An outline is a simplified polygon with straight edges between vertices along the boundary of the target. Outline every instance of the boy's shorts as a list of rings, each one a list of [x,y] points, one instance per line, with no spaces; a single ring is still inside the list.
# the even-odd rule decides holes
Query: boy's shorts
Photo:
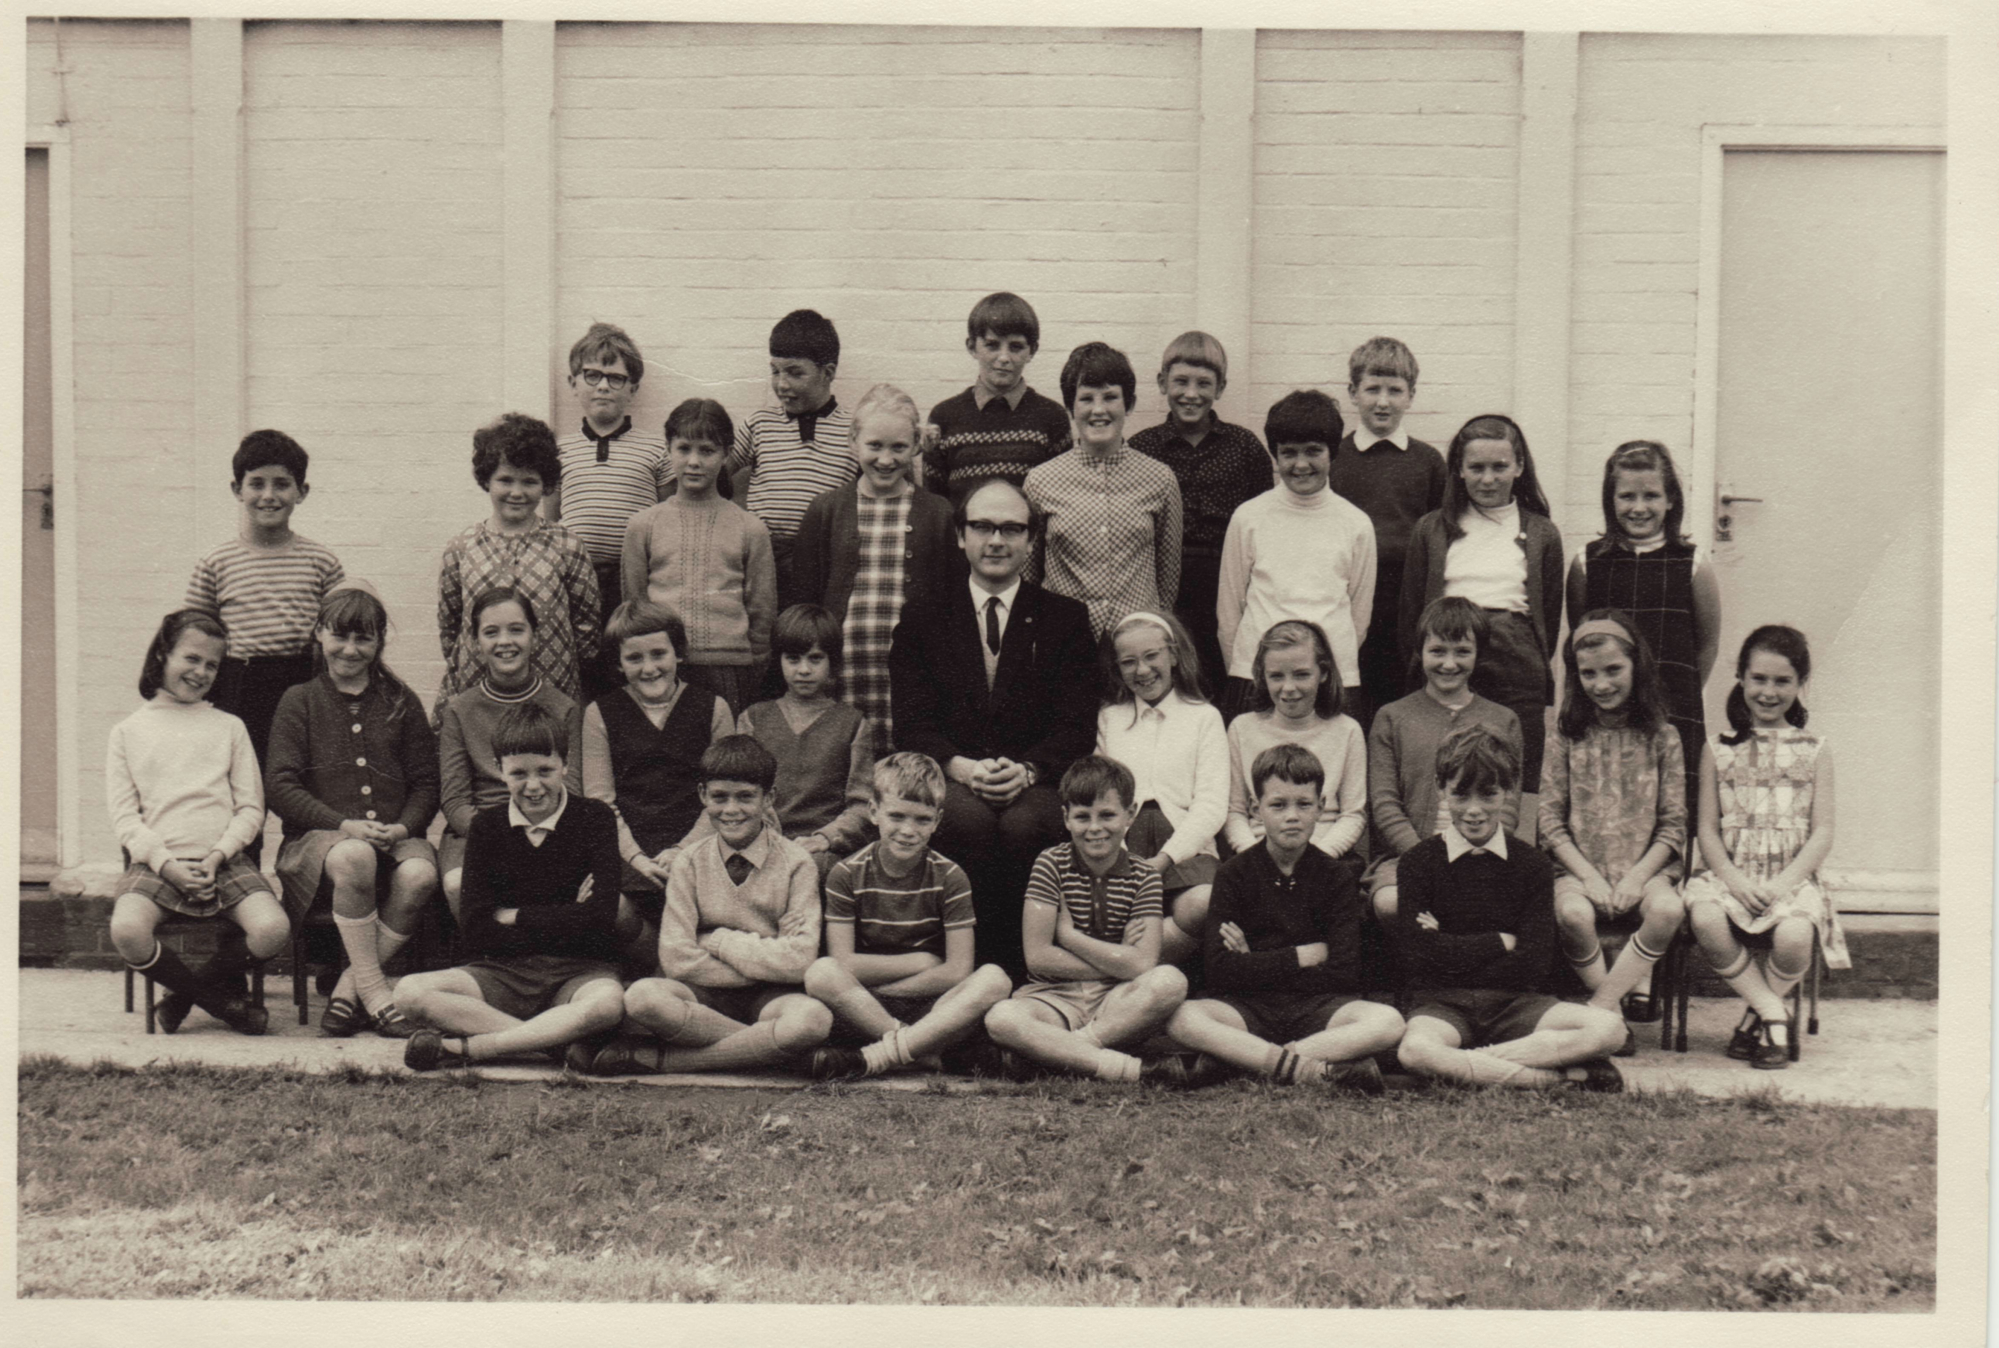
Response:
[[[313,830],[286,841],[280,851],[275,870],[283,890],[283,902],[294,921],[320,905],[322,895],[330,906],[332,882],[325,872],[325,859],[334,845],[349,838],[338,830]],[[422,837],[408,837],[394,844],[386,856],[377,852],[376,893],[378,903],[386,896],[396,868],[406,861],[421,860],[437,865],[437,851]]]
[[[772,1002],[783,996],[803,993],[802,986],[756,983],[747,987],[733,988],[715,988],[686,984],[701,1005],[746,1025],[755,1024],[763,1010]]]
[[[1422,989],[1415,993],[1407,1021],[1426,1016],[1443,1021],[1457,1029],[1461,1047],[1469,1049],[1516,1040],[1535,1032],[1543,1016],[1560,1001],[1555,997],[1539,994],[1525,994],[1503,989]]]
[[[887,1014],[906,1026],[913,1026],[929,1014],[939,999],[935,997],[906,997],[873,993],[875,999]],[[876,1041],[845,1020],[836,1011],[834,1026],[827,1043],[840,1047],[857,1047]]]
[[[1271,1043],[1284,1044],[1322,1032],[1334,1015],[1345,1006],[1363,1000],[1358,994],[1306,994],[1302,995],[1227,995],[1215,999],[1230,1007],[1243,1017],[1248,1032]]]
[[[270,887],[261,872],[239,853],[226,860],[214,886],[214,897],[206,899],[184,893],[149,866],[134,862],[121,879],[118,894],[137,893],[170,912],[197,918],[214,916],[257,893],[271,894]]]
[[[1015,991],[1011,998],[1036,1000],[1054,1009],[1061,1017],[1066,1028],[1073,1032],[1086,1026],[1096,1019],[1108,995],[1122,984],[1114,980],[1080,980],[1060,982],[1029,982]]]
[[[528,1020],[555,1006],[567,1004],[584,985],[606,978],[622,987],[617,966],[601,961],[549,955],[525,955],[501,959],[475,961],[460,967],[475,980],[487,1005],[519,1020]]]

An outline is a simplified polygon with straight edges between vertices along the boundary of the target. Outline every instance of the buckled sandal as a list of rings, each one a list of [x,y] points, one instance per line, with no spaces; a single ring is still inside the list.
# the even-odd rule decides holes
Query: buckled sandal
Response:
[[[343,1038],[351,1037],[371,1027],[373,1019],[361,1004],[344,997],[335,997],[328,1003],[321,1021],[321,1030],[324,1037]]]

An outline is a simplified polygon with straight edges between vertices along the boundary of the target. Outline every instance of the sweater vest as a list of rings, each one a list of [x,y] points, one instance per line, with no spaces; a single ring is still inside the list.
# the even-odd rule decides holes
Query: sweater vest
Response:
[[[682,840],[703,809],[698,792],[699,761],[710,742],[715,697],[707,690],[687,685],[661,727],[656,728],[624,689],[600,697],[596,703],[605,722],[619,812],[641,849],[652,856]]]

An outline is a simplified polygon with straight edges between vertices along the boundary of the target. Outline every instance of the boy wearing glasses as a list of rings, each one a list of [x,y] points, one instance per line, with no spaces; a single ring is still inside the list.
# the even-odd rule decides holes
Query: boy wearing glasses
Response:
[[[957,540],[969,563],[969,576],[902,610],[889,656],[894,748],[928,755],[944,766],[947,784],[935,846],[967,871],[973,886],[978,938],[977,963],[998,963],[1017,979],[1026,972],[1021,945],[1021,898],[1034,857],[1066,836],[1056,786],[1071,763],[1091,749],[1097,705],[1091,671],[1095,651],[1086,607],[1021,578],[1040,531],[1040,518],[1017,485],[993,478],[967,495],[953,511]]]
[[[666,498],[673,475],[664,438],[637,429],[628,413],[644,374],[644,361],[634,342],[620,327],[597,322],[569,349],[569,384],[582,415],[579,431],[557,440],[562,477],[546,497],[548,518],[563,525],[584,544],[596,573],[604,623],[620,601],[620,562],[626,525],[637,513]],[[614,661],[584,652],[581,673],[585,704],[620,685]]]

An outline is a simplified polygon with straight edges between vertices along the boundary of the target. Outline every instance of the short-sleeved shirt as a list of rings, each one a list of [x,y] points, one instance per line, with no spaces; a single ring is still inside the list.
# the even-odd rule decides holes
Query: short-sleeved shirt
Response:
[[[1075,852],[1073,844],[1065,843],[1044,850],[1035,860],[1025,892],[1025,900],[1059,908],[1065,905],[1078,929],[1094,939],[1122,945],[1128,925],[1137,919],[1162,916],[1162,883],[1158,872],[1134,862],[1123,848],[1105,873],[1099,876]]]
[[[629,419],[609,436],[598,437],[584,422],[579,431],[558,441],[561,472],[560,490],[561,523],[585,545],[593,563],[601,567],[619,563],[626,525],[639,512],[665,499],[674,476],[663,439],[636,430]]]
[[[744,507],[762,521],[775,541],[796,536],[810,502],[821,493],[845,487],[857,477],[859,469],[851,453],[852,414],[836,404],[814,417],[811,440],[801,440],[802,420],[768,407],[752,413],[740,427],[726,466],[732,472],[748,464],[751,475]]]
[[[956,863],[931,849],[906,877],[891,876],[876,856],[879,843],[872,843],[832,866],[824,882],[825,922],[852,924],[855,928],[855,951],[862,954],[928,953],[944,958],[946,931],[973,927],[975,920],[971,886],[965,873]]]
[[[217,546],[197,562],[186,593],[185,606],[218,616],[229,632],[228,655],[239,658],[297,654],[309,647],[324,595],[346,578],[341,564],[329,549],[296,533],[284,547],[272,549],[254,547],[236,538]]]

